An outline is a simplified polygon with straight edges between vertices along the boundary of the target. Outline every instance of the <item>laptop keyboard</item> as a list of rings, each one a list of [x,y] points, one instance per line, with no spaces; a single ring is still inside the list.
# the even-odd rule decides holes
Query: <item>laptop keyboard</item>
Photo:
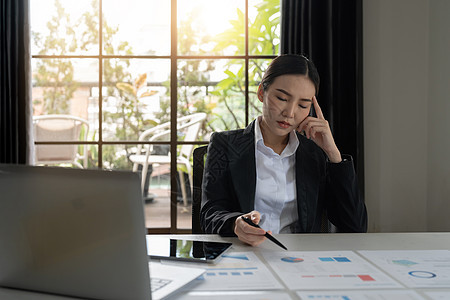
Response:
[[[168,279],[157,278],[151,277],[151,290],[152,292],[156,291],[165,286],[171,282],[173,281]]]

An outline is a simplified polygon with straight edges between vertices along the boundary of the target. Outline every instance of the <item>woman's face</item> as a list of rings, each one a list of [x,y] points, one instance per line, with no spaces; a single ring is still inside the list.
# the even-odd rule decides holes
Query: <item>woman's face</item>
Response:
[[[303,120],[308,116],[312,103],[312,99],[315,94],[315,87],[312,81],[304,75],[291,74],[279,76],[275,79],[265,92],[260,85],[258,92],[258,99],[263,102],[263,110],[262,125],[266,133],[277,136],[285,136],[290,132],[296,129]]]

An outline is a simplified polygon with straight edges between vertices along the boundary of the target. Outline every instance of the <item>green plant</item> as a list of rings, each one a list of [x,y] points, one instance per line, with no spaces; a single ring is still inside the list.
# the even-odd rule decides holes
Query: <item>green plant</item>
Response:
[[[257,14],[254,20],[249,20],[249,43],[248,48],[251,55],[277,55],[279,52],[279,36],[278,32],[280,20],[280,0],[265,0],[255,6],[257,10]],[[212,94],[218,97],[220,106],[228,112],[230,117],[227,120],[222,114],[218,117],[223,125],[227,127],[226,129],[235,128],[241,128],[246,125],[238,117],[235,113],[233,107],[229,102],[237,95],[241,95],[240,100],[245,93],[244,85],[245,67],[240,60],[230,60],[227,65],[228,69],[224,72],[227,77],[219,82]],[[245,27],[245,15],[241,10],[237,9],[237,18],[229,23],[233,26],[216,37],[216,42],[215,51],[219,51],[227,47],[231,43],[237,47],[236,54],[245,52],[244,36],[241,29]],[[249,94],[255,94],[257,84],[261,79],[268,62],[267,60],[254,59],[249,62],[248,79],[249,77]],[[256,115],[261,113],[260,108],[251,101],[249,101],[250,108]]]
[[[37,60],[36,66],[36,70],[33,77],[37,86],[43,87],[43,93],[42,100],[35,100],[34,104],[40,106],[46,114],[69,114],[69,102],[79,85],[74,79],[74,70],[72,62],[67,59],[55,59],[51,58]],[[63,55],[77,50],[77,44],[75,32],[73,29],[69,15],[66,13],[59,0],[55,0],[56,15],[51,18],[47,23],[49,34],[44,38],[35,32],[32,32],[35,44],[41,49],[38,54],[46,54]]]
[[[204,124],[208,124],[213,116],[213,110],[216,104],[205,99],[203,90],[208,86],[209,78],[208,72],[215,70],[215,61],[210,59],[200,60],[187,59],[178,61],[177,72],[177,113],[178,117],[185,116],[197,112],[204,112],[209,116]],[[200,10],[194,8],[193,12],[186,13],[185,19],[181,20],[178,29],[178,53],[182,55],[205,55],[210,54],[202,50],[201,45],[198,50],[198,45],[210,42],[212,38],[206,35],[202,35],[199,31],[194,29],[192,24],[201,17],[199,14]],[[170,77],[163,84],[166,88],[166,98],[160,100],[160,112],[155,113],[155,117],[162,123],[170,121]],[[202,138],[200,133],[200,139]]]
[[[117,89],[123,92],[123,95],[120,99],[119,104],[121,117],[123,120],[123,126],[121,129],[122,132],[118,132],[120,137],[122,136],[126,139],[130,139],[130,134],[127,133],[131,131],[131,139],[136,139],[139,137],[139,133],[146,129],[158,125],[157,121],[150,119],[144,119],[142,110],[145,105],[141,100],[154,95],[158,92],[153,90],[148,90],[146,86],[145,87],[147,75],[145,73],[138,76],[138,77],[132,84],[125,82],[120,82],[116,84]]]
[[[131,80],[131,76],[127,70],[130,64],[129,59],[103,59],[103,84],[106,88],[106,96],[104,93],[101,101],[106,102],[109,95],[114,94],[116,90],[115,83]],[[98,0],[91,0],[91,10],[85,12],[82,16],[78,23],[83,25],[83,29],[80,33],[79,39],[80,43],[80,50],[85,50],[94,45],[99,45],[99,35],[98,31],[99,25],[99,7]],[[132,55],[132,47],[125,41],[121,42],[114,48],[113,40],[118,31],[118,26],[110,26],[104,15],[102,15],[102,23],[103,33],[102,31],[103,54],[110,55]],[[117,150],[115,146],[102,146],[102,158],[105,167],[119,169],[130,169],[130,164],[126,158],[117,155]],[[124,124],[125,113],[121,114],[115,114],[104,110],[103,115],[104,132],[103,133],[104,139],[112,138],[113,134],[109,135],[108,130],[112,125],[119,124]],[[91,157],[90,161],[98,161],[98,150],[96,146],[91,146],[90,151]],[[126,134],[123,134],[124,130],[117,126],[115,134],[119,139],[126,139]],[[119,97],[123,96],[123,93],[119,92]],[[95,140],[96,133],[92,139]],[[128,144],[125,149],[128,149]]]

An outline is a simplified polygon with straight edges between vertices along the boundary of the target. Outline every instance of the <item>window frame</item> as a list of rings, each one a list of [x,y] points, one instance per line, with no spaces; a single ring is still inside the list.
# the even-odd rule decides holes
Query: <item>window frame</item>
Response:
[[[98,140],[92,141],[34,141],[34,145],[95,145],[98,149],[98,168],[102,170],[103,160],[103,146],[118,145],[169,145],[171,154],[170,173],[170,227],[165,227],[157,228],[155,227],[147,228],[147,233],[152,234],[190,234],[193,229],[177,228],[177,157],[177,147],[184,144],[197,145],[207,145],[209,141],[177,141],[177,130],[171,130],[170,141],[138,141],[134,140],[122,141],[103,141],[103,134],[103,63],[104,59],[166,59],[170,60],[170,120],[171,128],[177,128],[178,82],[177,74],[178,68],[178,62],[181,60],[201,60],[212,59],[216,60],[225,59],[240,59],[244,61],[245,75],[244,81],[245,87],[245,124],[249,124],[249,61],[253,59],[273,59],[278,55],[249,55],[249,21],[248,10],[249,0],[241,0],[245,2],[245,8],[244,55],[178,55],[177,0],[171,0],[171,19],[170,32],[171,38],[170,55],[103,55],[103,23],[102,4],[103,0],[99,0],[98,4],[99,6],[99,36],[98,55],[32,55],[32,59],[94,59],[98,60],[99,71],[98,86],[99,90],[98,113]]]

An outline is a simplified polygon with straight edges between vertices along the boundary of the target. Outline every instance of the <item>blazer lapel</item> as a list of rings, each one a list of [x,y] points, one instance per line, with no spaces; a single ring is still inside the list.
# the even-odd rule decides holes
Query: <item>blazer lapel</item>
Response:
[[[254,121],[242,132],[244,134],[236,135],[234,140],[229,142],[234,146],[231,154],[229,151],[229,158],[231,158],[229,164],[232,181],[236,191],[236,195],[239,201],[243,213],[246,213],[254,210],[254,203],[256,183],[255,149],[254,140]]]
[[[305,137],[299,136],[300,143],[296,153],[296,175],[297,197],[298,212],[299,220],[298,224],[300,228],[295,229],[301,232],[312,232],[316,216],[316,212],[318,208],[318,200],[321,178],[320,179],[321,173],[320,168],[316,157],[311,154],[311,150],[305,148],[307,147]]]
[[[306,201],[307,194],[305,180],[306,176],[304,167],[305,163],[304,155],[301,155],[302,149],[302,139],[299,137],[300,142],[296,152],[296,160],[295,164],[296,172],[296,182],[297,204],[298,214],[299,220],[298,224],[300,228],[296,228],[296,232],[306,232],[308,212]]]

